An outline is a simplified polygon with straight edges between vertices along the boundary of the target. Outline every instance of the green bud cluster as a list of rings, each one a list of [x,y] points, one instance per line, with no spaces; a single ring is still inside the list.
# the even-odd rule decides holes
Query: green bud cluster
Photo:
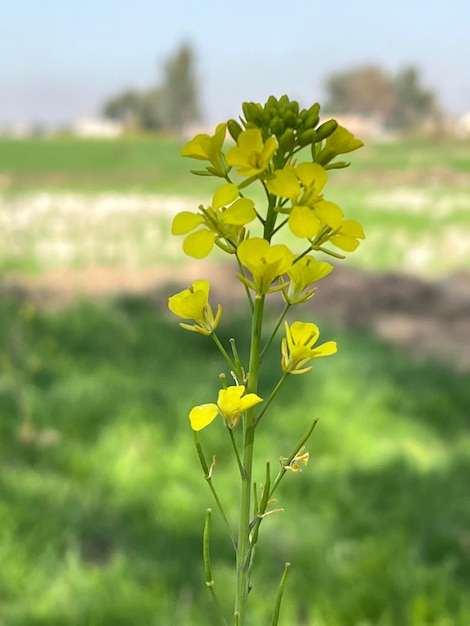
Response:
[[[235,142],[243,129],[258,128],[262,133],[264,141],[273,135],[277,138],[279,147],[277,157],[278,163],[306,146],[317,144],[321,142],[332,134],[338,125],[336,121],[332,119],[319,125],[320,117],[320,104],[315,102],[310,108],[300,110],[299,103],[289,99],[287,95],[283,95],[278,99],[271,95],[264,106],[254,102],[245,102],[242,106],[244,118],[240,116],[240,122],[232,119],[228,121],[228,130]]]

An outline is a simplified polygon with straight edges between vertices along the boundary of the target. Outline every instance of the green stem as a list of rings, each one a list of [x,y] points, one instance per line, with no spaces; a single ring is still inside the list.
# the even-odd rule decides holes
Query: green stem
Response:
[[[265,413],[269,407],[269,406],[285,382],[289,375],[290,374],[284,373],[283,375],[271,393],[269,397],[263,404],[263,408],[261,412],[256,419],[255,425],[257,426]]]
[[[227,429],[229,433],[232,445],[241,477],[244,473],[244,470],[242,462],[239,453],[238,449],[233,432],[233,430],[227,426]]]
[[[268,202],[268,207],[266,219],[264,226],[264,231],[263,238],[269,242],[271,242],[278,214],[275,210],[276,197],[269,193],[269,192],[264,182],[263,181],[263,186],[265,190],[267,196]]]
[[[244,425],[244,443],[243,470],[241,478],[241,499],[239,529],[237,553],[237,588],[234,613],[236,626],[244,626],[246,613],[247,599],[249,591],[249,559],[251,550],[250,541],[250,525],[252,476],[255,430],[255,423],[254,408],[247,410]],[[258,386],[259,367],[261,348],[261,336],[263,317],[265,294],[257,294],[255,300],[252,321],[250,354],[247,388],[247,393],[256,393]]]
[[[290,464],[300,449],[303,447],[310,437],[318,422],[320,418],[315,418],[312,424],[298,443],[291,454],[287,459],[283,466],[280,470],[275,480],[272,488],[269,494],[269,500],[272,497],[276,489],[283,477],[287,471],[285,468]]]
[[[272,626],[276,626],[278,625],[280,610],[281,603],[288,575],[289,569],[291,564],[288,562],[285,563],[285,567],[284,571],[279,587],[276,599],[275,610],[273,615]]]
[[[224,626],[228,626],[214,589],[214,581],[212,576],[210,550],[210,526],[212,509],[208,508],[206,512],[206,518],[203,536],[203,556],[206,579],[206,585],[208,588],[214,601],[216,607],[220,615],[221,620]]]
[[[269,347],[276,335],[279,328],[287,313],[291,306],[289,303],[286,303],[283,311],[270,337],[266,344],[262,350],[261,355],[261,359],[263,358],[265,353]]]
[[[199,439],[197,432],[193,430],[197,453],[203,470],[206,481],[212,493],[218,508],[227,527],[233,545],[236,551],[237,549],[237,541],[233,534],[227,517],[212,481],[212,467],[210,470],[206,460]]]
[[[226,361],[230,369],[231,370],[235,370],[236,372],[236,366],[225,349],[221,342],[218,338],[214,331],[211,335],[215,343],[219,349]]]

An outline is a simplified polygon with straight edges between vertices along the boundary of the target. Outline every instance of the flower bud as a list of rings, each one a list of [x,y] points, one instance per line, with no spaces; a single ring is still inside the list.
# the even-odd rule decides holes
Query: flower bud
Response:
[[[304,123],[304,128],[308,129],[312,129],[315,128],[319,121],[319,113],[314,111],[313,112],[309,112],[309,113],[306,117]]]
[[[315,136],[315,130],[312,128],[310,128],[301,133],[298,139],[298,144],[303,147],[304,147],[310,144],[314,140]]]
[[[297,115],[293,112],[294,111],[288,110],[284,116],[284,121],[285,127],[289,128],[293,128],[295,124]]]
[[[331,149],[325,148],[318,154],[314,160],[315,160],[315,162],[321,165],[324,165],[330,162],[336,156],[336,152],[335,151]]]
[[[242,109],[246,120],[248,123],[252,123],[256,126],[258,126],[261,120],[262,109],[261,109],[260,105],[253,102],[244,102],[242,105]]]
[[[320,125],[316,131],[315,138],[315,142],[319,142],[328,137],[337,129],[338,124],[336,120],[331,119],[324,123]]]
[[[243,129],[237,121],[233,119],[229,119],[227,123],[227,127],[230,134],[234,141],[237,141],[239,136]]]
[[[283,133],[284,129],[284,125],[282,120],[278,117],[275,117],[271,122],[270,126],[271,130],[271,132],[277,136],[279,136]]]
[[[294,132],[291,128],[287,128],[279,139],[279,148],[281,153],[283,154],[291,152],[295,146],[295,137]]]

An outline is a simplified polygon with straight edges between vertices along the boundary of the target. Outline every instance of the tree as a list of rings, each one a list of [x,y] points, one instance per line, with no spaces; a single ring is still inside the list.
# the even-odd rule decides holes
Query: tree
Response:
[[[194,72],[194,56],[191,47],[187,44],[183,44],[174,56],[167,62],[165,70],[165,80],[163,86],[165,105],[165,124],[168,129],[178,132],[182,132],[187,124],[199,119],[199,107],[197,95],[197,84]]]
[[[137,124],[139,119],[140,94],[132,90],[128,90],[123,93],[106,101],[102,107],[102,112],[104,116],[110,119],[122,122],[129,126]]]
[[[430,120],[438,114],[438,111],[434,95],[431,91],[423,90],[419,84],[419,74],[416,68],[410,67],[401,71],[394,80],[394,88],[396,100],[396,106],[391,118],[391,123],[395,128],[409,129],[419,126],[424,121]]]
[[[102,113],[106,117],[123,122],[127,126],[132,126],[149,131],[167,130],[171,132],[181,133],[188,124],[199,119],[199,110],[197,92],[197,83],[194,70],[194,55],[189,45],[184,44],[177,51],[166,63],[163,84],[141,92],[129,90],[108,100],[102,107]]]
[[[387,74],[379,68],[374,66],[366,66],[331,76],[327,81],[326,85],[329,97],[326,108],[335,113],[351,113],[380,119],[385,126],[398,130],[406,130],[420,126],[436,116],[437,110],[434,94],[430,91],[425,90],[420,86],[419,71],[414,67],[405,68],[394,77]]]
[[[326,109],[339,113],[350,113],[371,116],[388,117],[397,104],[392,83],[387,75],[379,68],[372,66],[368,66],[332,76],[327,82],[327,89],[329,93],[329,99],[326,105]]]

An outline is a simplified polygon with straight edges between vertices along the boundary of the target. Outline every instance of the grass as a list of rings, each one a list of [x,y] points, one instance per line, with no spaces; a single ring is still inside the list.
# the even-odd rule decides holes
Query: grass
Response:
[[[86,193],[102,191],[174,193],[189,195],[197,190],[188,174],[190,167],[189,162],[182,159],[179,154],[183,142],[159,137],[124,138],[117,141],[65,138],[10,140],[0,138],[0,171],[3,175],[3,185],[12,193],[41,190],[79,190]]]
[[[213,503],[201,475],[185,415],[191,406],[214,399],[220,363],[208,339],[186,334],[147,300],[125,297],[108,302],[82,304],[48,313],[35,309],[27,300],[4,293],[0,303],[2,372],[0,414],[2,471],[0,478],[0,623],[10,626],[132,626],[151,625],[192,626],[213,623],[201,563],[201,537],[205,508]],[[470,436],[468,430],[470,395],[468,376],[456,375],[437,364],[411,362],[368,335],[335,334],[341,352],[317,365],[313,374],[290,381],[259,438],[260,456],[276,462],[299,437],[315,414],[322,418],[309,447],[312,461],[302,474],[290,475],[277,496],[285,512],[265,519],[252,605],[252,625],[268,622],[269,609],[285,560],[293,562],[281,623],[296,626],[467,626],[470,620],[469,526]],[[217,421],[202,437],[208,454],[217,453],[215,479],[233,520],[231,470],[222,424]],[[220,592],[230,587],[232,556],[220,518],[215,514],[213,544],[215,582]],[[221,329],[221,338],[243,337],[246,320],[239,316]],[[262,379],[265,392],[280,375],[276,356]]]
[[[168,241],[171,216],[181,210],[196,210],[199,204],[209,202],[214,188],[213,179],[189,175],[189,170],[202,164],[178,156],[182,143],[168,138],[143,137],[108,141],[65,139],[0,140],[0,225],[2,253],[0,271],[41,272],[59,265],[72,268],[123,265],[138,269],[157,263],[166,265],[181,261],[181,248],[177,240]],[[351,155],[352,167],[346,170],[331,173],[325,196],[341,205],[346,215],[363,223],[368,237],[366,244],[350,257],[350,263],[365,269],[398,270],[434,276],[441,276],[468,268],[470,263],[470,147],[468,142],[401,142],[371,145]]]
[[[201,536],[206,506],[214,506],[200,471],[186,417],[189,407],[215,399],[220,363],[209,340],[185,333],[149,300],[124,296],[108,302],[84,302],[53,311],[38,310],[22,294],[2,289],[0,309],[0,626],[196,626],[211,623],[212,608],[205,586],[201,558]],[[269,610],[286,559],[292,562],[281,623],[293,626],[467,626],[470,622],[470,500],[469,377],[432,362],[414,362],[367,334],[334,333],[322,327],[322,338],[339,340],[340,353],[318,364],[312,374],[289,381],[259,436],[260,457],[276,461],[288,453],[314,415],[322,417],[310,445],[311,463],[302,474],[289,476],[277,495],[284,512],[265,519],[249,626],[268,623]],[[55,268],[125,267],[135,269],[182,262],[180,241],[168,239],[171,216],[178,210],[193,210],[212,195],[213,180],[188,176],[195,163],[179,158],[180,142],[162,138],[127,138],[116,142],[63,139],[0,141],[0,272],[4,275],[46,272]],[[348,216],[363,221],[369,239],[347,262],[369,269],[404,270],[434,275],[468,269],[470,261],[470,144],[433,141],[370,145],[350,157],[354,165],[343,173],[332,172],[327,197],[341,204]],[[217,422],[202,437],[208,455],[216,453],[215,479],[233,520],[231,466],[221,423]],[[219,515],[213,515],[214,576],[219,590],[232,588],[232,556]],[[221,331],[222,340],[246,335],[246,319],[234,316]],[[279,358],[275,357],[263,380],[262,396],[278,380]]]

